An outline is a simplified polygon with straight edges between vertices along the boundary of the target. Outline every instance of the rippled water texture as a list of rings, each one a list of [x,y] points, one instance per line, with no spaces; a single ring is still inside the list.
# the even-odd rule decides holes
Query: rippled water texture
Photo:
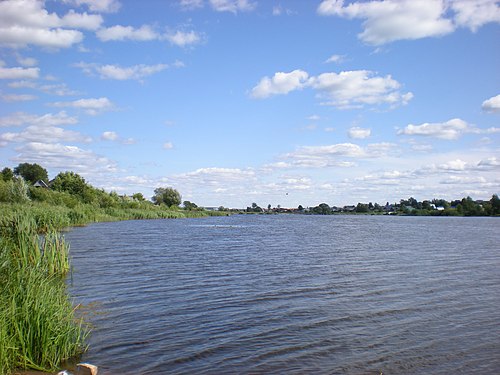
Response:
[[[74,267],[70,290],[76,301],[89,306],[94,327],[89,351],[83,359],[100,366],[100,374],[223,374],[227,373],[348,374],[500,374],[500,220],[496,218],[452,218],[361,216],[240,215],[231,217],[103,223],[73,230],[65,236],[70,241]]]

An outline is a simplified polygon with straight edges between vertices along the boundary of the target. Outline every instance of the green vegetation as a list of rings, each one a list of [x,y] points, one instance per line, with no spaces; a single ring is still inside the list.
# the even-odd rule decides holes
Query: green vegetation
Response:
[[[83,321],[76,316],[77,310],[73,305],[66,290],[65,278],[70,268],[67,245],[58,231],[66,227],[82,225],[94,222],[139,219],[158,219],[228,215],[224,212],[209,212],[188,201],[184,201],[184,209],[178,207],[181,202],[181,196],[173,187],[155,189],[154,203],[146,200],[141,193],[125,196],[95,188],[86,182],[84,178],[73,172],[61,172],[49,183],[47,171],[39,165],[24,163],[13,169],[3,168],[0,177],[0,375],[7,374],[16,368],[49,371],[56,371],[63,360],[79,355],[85,350],[85,339],[89,332]]]
[[[330,206],[326,203],[322,203],[317,206],[305,208],[301,205],[296,208],[282,208],[278,206],[272,209],[270,204],[265,211],[254,202],[251,207],[247,207],[245,212],[250,213],[286,213],[303,214],[322,215],[345,214],[370,214],[374,215],[379,214],[423,216],[500,216],[500,199],[496,193],[489,200],[474,200],[470,197],[465,198],[449,202],[443,199],[425,200],[421,202],[412,197],[408,199],[403,199],[398,203],[391,204],[388,202],[383,206],[377,203],[359,203],[342,207]],[[221,210],[227,210],[222,207]]]
[[[9,216],[2,215],[0,225],[0,374],[6,374],[14,368],[31,369],[46,371],[55,371],[62,360],[78,355],[85,350],[84,341],[88,331],[81,320],[76,319],[75,312],[66,290],[65,277],[70,268],[68,253],[69,247],[58,233],[49,227],[45,236],[39,236],[37,223],[34,217],[23,213],[15,212]]]

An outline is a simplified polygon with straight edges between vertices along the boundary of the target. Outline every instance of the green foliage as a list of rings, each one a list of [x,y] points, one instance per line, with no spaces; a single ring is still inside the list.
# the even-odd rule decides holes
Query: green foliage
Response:
[[[14,174],[22,177],[28,182],[32,184],[39,180],[44,180],[42,181],[48,182],[48,174],[46,169],[35,163],[34,164],[26,163],[22,163],[14,168]]]
[[[145,200],[145,198],[142,193],[136,193],[132,195],[132,198],[137,201],[142,202],[146,201]]]
[[[317,206],[312,208],[312,212],[316,214],[323,215],[328,215],[332,214],[332,212],[331,208],[328,204],[324,203],[322,203]]]
[[[29,187],[22,177],[14,177],[13,179],[6,181],[0,180],[0,202],[19,203],[27,203],[30,199],[28,194],[29,190]]]
[[[9,217],[3,215],[1,220],[0,253],[0,373],[5,374],[14,367],[47,371],[55,371],[62,360],[75,356],[85,350],[84,341],[88,331],[83,327],[82,322],[75,319],[75,311],[67,293],[64,277],[69,270],[68,246],[60,235],[52,230],[41,238],[37,232],[38,226],[34,216],[12,210]]]
[[[156,205],[164,204],[168,207],[175,207],[180,205],[182,201],[182,198],[179,192],[175,189],[171,187],[163,188],[161,187],[154,190],[155,195],[151,198]]]
[[[183,204],[185,210],[189,210],[190,211],[195,210],[199,207],[196,204],[189,201],[184,201]]]
[[[14,175],[12,170],[10,168],[6,167],[1,171],[1,176],[0,176],[3,181],[8,181],[12,179]]]
[[[500,215],[500,200],[497,194],[494,194],[491,199],[490,201],[491,207],[491,215]]]
[[[52,189],[62,192],[66,192],[72,195],[78,196],[82,198],[84,197],[85,191],[88,187],[86,183],[84,178],[77,174],[76,173],[67,171],[68,172],[62,172],[58,174],[52,183]]]

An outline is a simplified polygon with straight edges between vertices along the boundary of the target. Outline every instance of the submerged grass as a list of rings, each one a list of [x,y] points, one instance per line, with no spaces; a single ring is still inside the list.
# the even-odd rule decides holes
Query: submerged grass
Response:
[[[88,330],[81,320],[75,319],[75,311],[66,289],[65,277],[69,270],[69,261],[68,246],[61,235],[50,227],[44,236],[39,235],[36,217],[15,212],[10,218],[2,220],[0,236],[0,374],[7,374],[14,368],[30,369],[46,371],[56,370],[62,360],[78,355],[85,350],[85,340]]]

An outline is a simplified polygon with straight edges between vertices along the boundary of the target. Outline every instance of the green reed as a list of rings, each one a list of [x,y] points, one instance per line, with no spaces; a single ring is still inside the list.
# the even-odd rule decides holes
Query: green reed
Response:
[[[69,248],[61,235],[51,229],[43,236],[38,234],[36,221],[33,216],[15,214],[8,220],[3,220],[0,238],[0,374],[6,374],[14,368],[19,368],[49,371],[56,370],[62,360],[78,355],[85,349],[84,341],[88,331],[81,320],[75,319],[75,310],[68,295],[64,276],[69,272]]]

